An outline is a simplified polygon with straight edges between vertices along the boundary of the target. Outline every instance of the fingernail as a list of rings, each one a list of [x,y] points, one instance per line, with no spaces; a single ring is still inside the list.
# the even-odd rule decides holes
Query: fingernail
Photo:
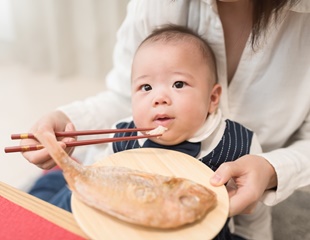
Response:
[[[220,183],[221,179],[221,176],[217,174],[215,174],[211,179],[212,182],[216,184],[219,183]]]

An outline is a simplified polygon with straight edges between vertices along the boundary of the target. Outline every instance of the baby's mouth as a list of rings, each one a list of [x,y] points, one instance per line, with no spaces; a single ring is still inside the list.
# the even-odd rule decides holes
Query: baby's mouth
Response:
[[[159,125],[166,126],[167,126],[167,124],[173,120],[173,118],[166,115],[159,115],[155,117],[154,122]]]

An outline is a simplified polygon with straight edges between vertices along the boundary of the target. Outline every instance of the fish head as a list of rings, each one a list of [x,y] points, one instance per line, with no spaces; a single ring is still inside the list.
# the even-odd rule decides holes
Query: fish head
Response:
[[[179,198],[180,203],[186,207],[193,208],[201,208],[201,205],[208,204],[208,202],[213,201],[216,197],[214,193],[202,185],[190,182],[186,182],[182,184],[184,185],[181,190]]]
[[[213,208],[216,204],[216,197],[215,193],[211,190],[202,185],[187,179],[179,178],[173,178],[169,181],[169,185],[173,190],[174,200],[178,201],[179,209],[185,214],[201,215],[201,218],[208,211]]]

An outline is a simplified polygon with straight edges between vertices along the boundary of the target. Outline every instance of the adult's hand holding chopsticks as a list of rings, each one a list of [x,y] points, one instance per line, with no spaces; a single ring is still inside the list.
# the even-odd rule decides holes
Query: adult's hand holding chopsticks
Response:
[[[54,111],[44,116],[31,127],[30,132],[35,133],[39,131],[44,131],[53,133],[61,131],[61,132],[66,131],[75,131],[75,128],[68,117],[64,113],[60,111]],[[56,165],[54,161],[49,155],[45,149],[40,149],[42,150],[24,152],[22,153],[25,158],[30,162],[43,169],[50,169]],[[65,137],[63,138],[58,138],[60,144],[66,151],[70,156],[75,148],[67,148],[65,143],[77,140],[73,137]],[[41,144],[35,139],[24,139],[20,141],[20,145],[34,145]]]

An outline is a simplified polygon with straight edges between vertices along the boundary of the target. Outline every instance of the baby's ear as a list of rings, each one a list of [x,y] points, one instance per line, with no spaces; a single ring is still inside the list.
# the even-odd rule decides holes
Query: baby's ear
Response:
[[[217,84],[216,83],[213,87],[212,91],[211,92],[210,99],[209,114],[210,114],[214,113],[217,109],[219,104],[222,91],[222,89],[221,85]]]

